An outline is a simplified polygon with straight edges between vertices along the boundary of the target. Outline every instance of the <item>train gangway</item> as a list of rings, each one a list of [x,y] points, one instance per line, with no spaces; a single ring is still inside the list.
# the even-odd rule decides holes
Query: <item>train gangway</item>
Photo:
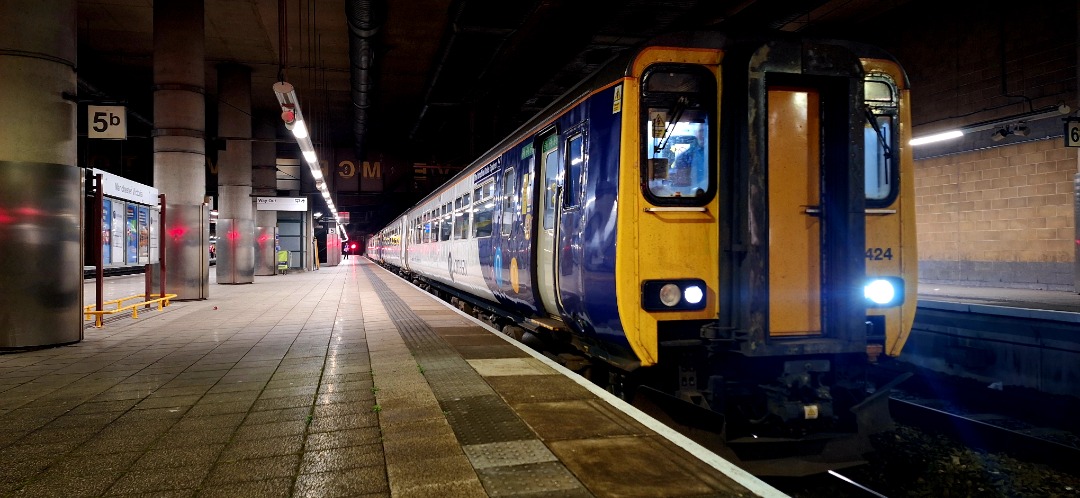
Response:
[[[528,350],[362,258],[353,258],[340,265],[309,272],[260,277],[251,285],[211,285],[209,300],[177,302],[158,312],[87,331],[85,341],[69,346],[0,355],[0,448],[10,465],[0,466],[0,495],[113,495],[166,493],[235,496],[501,496],[527,493],[557,496],[784,496],[778,491],[539,355]]]

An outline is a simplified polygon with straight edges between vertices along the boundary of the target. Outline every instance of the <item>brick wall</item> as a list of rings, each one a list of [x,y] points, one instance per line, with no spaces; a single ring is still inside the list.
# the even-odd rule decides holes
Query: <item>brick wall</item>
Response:
[[[955,1],[943,6],[940,2],[918,1],[899,11],[907,14],[895,17],[896,26],[885,31],[885,38],[876,40],[896,56],[905,67],[911,81],[915,132],[923,134],[1023,112],[1027,110],[1076,100],[1076,77],[1077,1],[1056,1],[1026,2],[1003,9]]]
[[[1073,179],[1077,171],[1077,149],[1064,148],[1061,137],[1003,146],[916,161],[915,183],[920,279],[926,281],[1068,290],[1072,289],[1075,234]]]

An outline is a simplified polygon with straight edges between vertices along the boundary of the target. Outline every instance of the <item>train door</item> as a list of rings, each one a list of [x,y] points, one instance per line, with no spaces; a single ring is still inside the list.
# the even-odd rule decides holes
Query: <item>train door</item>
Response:
[[[562,184],[556,226],[556,246],[559,251],[556,257],[557,268],[556,277],[556,299],[564,316],[576,316],[583,312],[581,305],[584,299],[583,274],[582,266],[584,247],[582,236],[584,225],[582,213],[586,163],[584,126],[566,131],[565,151],[560,153]]]
[[[556,267],[558,257],[556,231],[557,213],[559,209],[561,186],[561,165],[557,133],[553,130],[541,136],[539,168],[536,176],[539,181],[538,190],[536,242],[534,275],[541,304],[544,311],[551,315],[558,315],[558,304],[555,291],[557,283]]]
[[[859,107],[848,105],[854,92],[850,78],[786,77],[774,76],[774,82],[766,87],[767,192],[768,234],[768,334],[774,338],[824,336],[835,338],[853,338],[859,331],[862,315],[856,312],[865,267],[862,255],[865,233],[861,168],[854,167],[861,159],[861,136],[855,136],[853,130],[861,131]]]
[[[770,303],[769,310],[769,331],[772,336],[818,334],[821,330],[821,224],[818,215],[821,203],[820,174],[820,92],[811,88],[776,87],[768,89],[768,207],[770,226],[768,246]]]

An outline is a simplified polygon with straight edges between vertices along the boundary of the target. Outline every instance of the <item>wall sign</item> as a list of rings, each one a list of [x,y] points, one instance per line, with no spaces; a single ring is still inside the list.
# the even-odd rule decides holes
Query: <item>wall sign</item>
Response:
[[[123,106],[101,106],[87,105],[87,129],[89,138],[114,139],[126,139],[126,108]]]
[[[153,187],[141,184],[113,174],[95,168],[92,170],[94,175],[101,174],[102,176],[103,194],[110,197],[122,199],[146,205],[154,206],[158,204],[158,190]]]
[[[256,197],[256,205],[258,211],[297,211],[302,212],[307,211],[307,203],[308,199],[304,197]]]
[[[1080,147],[1080,118],[1066,118],[1064,126],[1065,147]]]

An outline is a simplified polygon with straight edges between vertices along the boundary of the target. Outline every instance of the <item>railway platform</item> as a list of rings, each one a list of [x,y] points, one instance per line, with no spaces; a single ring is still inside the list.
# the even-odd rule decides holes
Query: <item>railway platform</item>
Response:
[[[919,283],[918,296],[920,303],[925,302],[963,303],[987,306],[1073,313],[1080,313],[1080,294],[1064,291],[953,285],[930,283]]]
[[[1024,389],[1043,394],[1080,398],[1077,381],[1080,377],[1080,323],[1080,296],[1074,292],[948,285],[922,282],[919,287],[918,303],[913,329],[899,361],[942,374],[975,381],[997,390]]]
[[[258,278],[250,285],[211,285],[209,301],[174,302],[166,309],[109,321],[100,330],[88,325],[83,342],[66,346],[0,355],[0,495],[7,496],[662,496],[783,496],[779,492],[544,358],[524,348],[366,260],[357,258],[312,272]],[[123,277],[132,281],[106,286],[107,294],[123,284],[141,290],[141,277]]]

